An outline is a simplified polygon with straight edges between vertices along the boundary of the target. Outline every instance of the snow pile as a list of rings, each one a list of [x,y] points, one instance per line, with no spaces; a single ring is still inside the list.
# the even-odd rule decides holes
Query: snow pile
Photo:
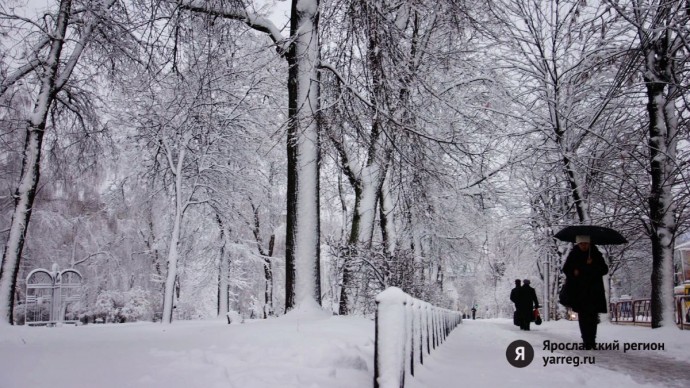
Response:
[[[284,321],[290,321],[317,320],[332,318],[332,313],[325,310],[312,298],[306,298],[300,302],[291,310],[282,317],[280,319]]]

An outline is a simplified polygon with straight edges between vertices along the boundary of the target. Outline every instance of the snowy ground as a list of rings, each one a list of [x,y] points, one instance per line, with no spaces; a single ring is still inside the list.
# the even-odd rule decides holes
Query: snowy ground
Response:
[[[410,388],[467,386],[478,387],[589,387],[690,387],[690,331],[682,332],[675,328],[652,330],[648,328],[616,325],[605,322],[599,326],[597,341],[608,342],[618,341],[621,347],[620,351],[565,351],[552,353],[543,349],[544,341],[563,343],[579,342],[580,338],[577,321],[544,322],[541,326],[532,325],[531,332],[524,332],[512,325],[512,320],[502,319],[466,321],[448,337],[448,341],[431,354],[429,361],[410,381]],[[535,355],[532,363],[525,368],[515,368],[506,361],[506,350],[509,344],[518,339],[527,341],[533,346]],[[569,357],[573,358],[594,357],[595,365],[544,364],[544,356],[550,362],[552,357]],[[624,342],[633,343],[665,343],[665,351],[623,351]]]
[[[0,388],[46,387],[67,388],[95,387],[104,388],[191,388],[241,387],[246,388],[281,387],[371,387],[373,379],[374,321],[355,317],[336,317],[314,312],[299,312],[276,319],[250,322],[240,325],[228,325],[222,320],[176,322],[171,325],[144,323],[109,325],[65,326],[53,328],[20,326],[0,328]],[[603,323],[600,327],[600,341],[665,343],[665,351],[568,351],[553,353],[543,350],[543,341],[570,342],[579,340],[577,322],[546,322],[529,332],[521,332],[508,320],[465,320],[427,360],[412,379],[408,379],[408,387],[546,387],[596,387],[620,385],[627,387],[690,387],[690,331],[682,332],[676,329],[660,330]],[[514,368],[506,360],[506,347],[516,339],[526,340],[535,347],[535,360],[525,368]],[[596,365],[543,365],[543,356],[595,356]]]

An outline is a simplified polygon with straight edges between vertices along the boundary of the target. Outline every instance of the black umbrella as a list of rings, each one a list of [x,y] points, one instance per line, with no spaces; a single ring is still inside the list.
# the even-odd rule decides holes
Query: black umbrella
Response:
[[[610,228],[592,225],[573,225],[564,228],[554,235],[556,239],[568,242],[575,242],[576,236],[589,236],[592,244],[623,244],[629,242],[618,232]]]

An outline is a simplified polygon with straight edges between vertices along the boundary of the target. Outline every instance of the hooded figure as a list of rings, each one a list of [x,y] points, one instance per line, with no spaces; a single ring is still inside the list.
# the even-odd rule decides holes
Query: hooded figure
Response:
[[[597,325],[599,321],[598,314],[607,312],[607,307],[604,284],[602,277],[608,273],[608,267],[601,253],[594,244],[590,244],[590,236],[576,236],[576,244],[571,250],[567,257],[563,269],[571,293],[570,298],[573,310],[578,313],[578,319],[582,338],[585,349],[593,349],[596,345]]]

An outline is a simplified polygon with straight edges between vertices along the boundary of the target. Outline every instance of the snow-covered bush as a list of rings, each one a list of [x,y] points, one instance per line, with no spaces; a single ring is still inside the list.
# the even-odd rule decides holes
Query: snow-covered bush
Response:
[[[205,308],[198,303],[194,301],[188,300],[183,301],[178,301],[177,305],[174,308],[173,315],[174,313],[174,319],[179,320],[186,320],[203,319],[205,316]]]
[[[25,324],[26,316],[26,304],[20,304],[16,306],[15,305],[13,314],[14,324],[17,325],[23,325]]]
[[[148,292],[140,288],[135,288],[127,292],[113,291],[101,291],[98,295],[94,306],[91,313],[93,319],[99,318],[103,319],[107,322],[114,322],[119,323],[136,321],[146,319],[151,319],[153,315],[153,310],[150,301],[150,296]]]
[[[151,319],[153,315],[153,311],[149,299],[150,297],[148,292],[140,288],[136,288],[125,293],[125,297],[126,301],[119,313],[121,317],[130,322],[133,321]]]
[[[117,313],[116,303],[114,296],[115,292],[111,291],[104,290],[99,293],[92,311],[94,318],[100,318],[108,322],[113,322]]]
[[[68,303],[65,310],[65,317],[64,315],[65,320],[75,321],[79,320],[83,323],[85,322],[84,317],[88,316],[88,311],[86,307],[82,301],[75,301],[77,302]]]

